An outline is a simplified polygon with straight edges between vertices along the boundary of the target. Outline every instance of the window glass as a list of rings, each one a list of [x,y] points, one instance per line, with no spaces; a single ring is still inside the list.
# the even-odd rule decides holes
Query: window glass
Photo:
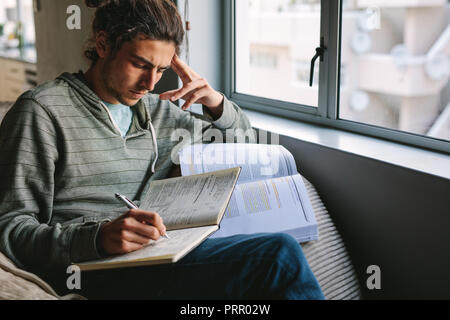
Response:
[[[342,23],[340,84],[339,118],[447,140],[450,140],[450,87],[449,83],[450,61],[450,7],[447,0],[392,0],[388,1],[374,0],[348,0],[343,2]]]
[[[315,48],[320,45],[320,0],[237,0],[236,5],[236,68],[235,72],[236,92],[316,107],[318,102],[319,60],[318,58],[315,65],[313,86],[309,87],[310,67],[310,62],[315,53]]]

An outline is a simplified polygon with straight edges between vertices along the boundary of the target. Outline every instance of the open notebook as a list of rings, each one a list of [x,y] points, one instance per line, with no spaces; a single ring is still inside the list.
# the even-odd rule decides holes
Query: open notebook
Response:
[[[129,253],[77,264],[82,271],[136,266],[169,263],[176,262],[201,243],[217,229],[226,209],[240,173],[240,166],[228,169],[188,176],[172,178],[162,180],[152,181],[146,194],[141,202],[140,209],[156,212],[163,218],[169,239],[162,237],[139,250]]]

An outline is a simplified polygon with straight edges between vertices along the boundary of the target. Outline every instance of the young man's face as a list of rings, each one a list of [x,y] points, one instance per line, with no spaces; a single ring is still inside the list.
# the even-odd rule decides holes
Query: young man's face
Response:
[[[147,92],[153,90],[157,82],[161,79],[163,72],[169,68],[176,50],[175,46],[172,42],[146,39],[142,37],[136,37],[136,39],[124,43],[114,56],[108,51],[102,70],[102,75],[104,90],[104,101],[115,104],[120,103],[131,106],[135,105]]]

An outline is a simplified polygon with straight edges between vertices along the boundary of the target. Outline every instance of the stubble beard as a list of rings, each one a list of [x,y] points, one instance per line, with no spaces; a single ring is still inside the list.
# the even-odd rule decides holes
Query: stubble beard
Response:
[[[102,74],[102,79],[104,86],[105,90],[107,91],[109,95],[113,97],[122,104],[125,105],[131,106],[137,103],[137,101],[133,102],[131,102],[128,98],[128,101],[124,98],[122,94],[116,89],[113,87],[114,79],[113,75],[111,75],[111,71],[113,67],[111,66],[110,59],[109,60],[108,58],[103,67]]]

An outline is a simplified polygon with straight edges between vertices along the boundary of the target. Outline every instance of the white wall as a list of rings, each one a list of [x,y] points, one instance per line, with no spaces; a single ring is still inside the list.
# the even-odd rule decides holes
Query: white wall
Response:
[[[221,74],[222,62],[221,54],[222,52],[222,40],[220,35],[222,23],[222,12],[221,7],[217,5],[217,1],[205,0],[189,0],[189,17],[191,29],[188,33],[189,41],[189,54],[187,58],[186,53],[186,43],[183,45],[181,59],[189,63],[193,70],[206,79],[211,86],[217,90],[221,90],[223,86]],[[185,0],[178,0],[177,3],[183,21],[185,21]],[[201,112],[201,107],[195,104],[190,110],[197,112]]]
[[[89,65],[88,60],[84,58],[83,51],[83,46],[90,33],[90,27],[92,16],[94,10],[86,7],[83,0],[58,0],[44,1],[40,0],[40,10],[34,13],[36,32],[37,70],[39,83],[54,79],[63,72],[76,72],[81,69],[86,70]],[[69,16],[66,12],[69,5],[78,5],[81,10],[81,29],[68,30],[66,21]]]

